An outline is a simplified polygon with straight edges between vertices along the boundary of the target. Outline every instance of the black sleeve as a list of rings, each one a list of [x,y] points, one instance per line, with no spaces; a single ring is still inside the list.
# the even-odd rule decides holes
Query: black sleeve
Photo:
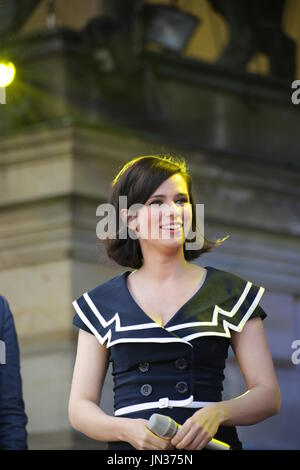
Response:
[[[0,345],[1,349],[0,360],[0,450],[27,450],[27,434],[26,427],[28,420],[25,411],[25,407],[22,395],[22,383],[20,369],[20,358],[18,341],[13,316],[10,310],[8,303],[4,297],[0,296]]]
[[[242,316],[247,316],[247,322],[251,319],[259,317],[263,320],[267,317],[266,313],[259,303],[265,291],[265,288],[252,284],[250,289],[244,301],[241,306],[241,310]],[[249,312],[251,313],[249,317]]]
[[[96,304],[92,300],[90,292],[87,292],[72,302],[74,308],[76,313],[75,314],[72,321],[73,325],[84,330],[89,333],[94,334],[101,344],[104,344],[106,338],[105,334],[107,333],[106,328],[106,321],[99,311]]]
[[[72,324],[78,328],[82,329],[87,332],[91,334],[95,334],[92,330],[92,314],[91,310],[86,301],[84,295],[81,295],[80,297],[72,302],[72,304],[76,313],[75,314],[72,321]]]
[[[225,324],[231,329],[238,332],[241,332],[246,322],[254,318],[260,317],[263,320],[268,316],[259,303],[263,294],[264,294],[265,288],[256,285],[249,281],[245,281],[239,290],[239,293],[231,298],[226,303],[222,305],[220,311]]]

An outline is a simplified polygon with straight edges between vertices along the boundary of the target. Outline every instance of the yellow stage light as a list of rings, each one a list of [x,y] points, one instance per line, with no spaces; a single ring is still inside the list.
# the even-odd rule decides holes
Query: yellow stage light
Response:
[[[5,62],[0,62],[0,87],[6,87],[10,85],[14,79],[15,75],[15,68],[13,63],[12,62],[8,62],[4,63]]]

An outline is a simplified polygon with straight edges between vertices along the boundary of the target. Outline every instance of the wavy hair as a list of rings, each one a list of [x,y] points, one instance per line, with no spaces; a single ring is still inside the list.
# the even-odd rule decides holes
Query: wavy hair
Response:
[[[115,261],[120,265],[137,269],[141,267],[143,263],[143,258],[142,253],[138,239],[132,239],[128,234],[129,227],[126,225],[122,228],[119,224],[119,196],[127,196],[127,201],[128,207],[136,203],[144,204],[158,187],[167,179],[176,174],[181,174],[186,183],[192,209],[192,227],[193,233],[196,233],[196,211],[194,199],[192,193],[192,179],[186,165],[186,160],[182,157],[176,157],[169,155],[148,155],[134,158],[125,164],[119,171],[111,183],[111,191],[108,201],[114,208],[117,215],[116,220],[116,238],[107,237],[104,241],[104,245],[109,258]],[[221,244],[227,237],[213,241],[208,240],[203,235],[203,244],[201,249],[191,250],[187,249],[184,241],[184,258],[189,261],[197,258],[206,252],[209,252]],[[119,237],[122,229],[127,231],[125,239]],[[190,240],[191,244],[196,238],[196,236]]]

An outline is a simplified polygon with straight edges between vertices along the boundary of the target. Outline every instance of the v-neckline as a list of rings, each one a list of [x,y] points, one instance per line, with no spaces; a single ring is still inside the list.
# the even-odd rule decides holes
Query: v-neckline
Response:
[[[204,280],[201,285],[196,291],[172,316],[165,325],[159,323],[154,320],[143,310],[135,300],[131,293],[127,284],[127,278],[132,271],[125,271],[122,276],[123,281],[125,289],[127,296],[130,301],[140,313],[152,323],[164,329],[166,329],[168,326],[182,311],[185,308],[195,299],[205,286],[207,283],[211,268],[210,266],[204,266],[207,272]]]

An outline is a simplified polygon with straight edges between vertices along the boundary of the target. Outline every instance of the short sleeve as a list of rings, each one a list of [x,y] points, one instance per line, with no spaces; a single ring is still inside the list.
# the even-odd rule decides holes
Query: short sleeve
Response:
[[[72,324],[78,328],[82,329],[91,334],[93,334],[92,332],[81,319],[78,314],[77,312],[73,317]]]
[[[251,315],[248,320],[258,317],[260,317],[263,321],[267,316],[267,314],[261,306],[261,305],[258,304],[255,309],[253,313]]]
[[[260,304],[261,299],[265,291],[264,287],[256,285],[249,281],[244,281],[238,290],[238,294],[235,295],[221,307],[220,311],[224,320],[226,325],[231,329],[235,331],[241,332],[247,321],[258,317],[263,320],[268,316]]]
[[[93,334],[97,336],[96,326],[95,321],[95,315],[88,302],[89,301],[89,297],[87,293],[82,295],[77,299],[72,302],[72,304],[76,313],[73,318],[72,324],[78,328],[82,329],[87,332]]]
[[[251,319],[259,317],[263,320],[268,316],[260,304],[261,299],[265,291],[264,287],[251,284],[250,288],[247,294],[244,302],[242,303],[241,308],[242,316],[245,317],[247,321]]]
[[[88,325],[90,323],[91,319],[91,314],[90,309],[84,297],[84,295],[81,295],[80,297],[72,302],[72,304],[76,313],[75,314],[73,318],[72,324],[78,328],[92,334],[94,333]]]
[[[94,335],[102,345],[103,345],[108,338],[110,338],[111,332],[107,318],[107,314],[100,303],[98,298],[95,298],[95,291],[89,291],[82,295],[77,299],[72,302],[72,304],[76,312],[73,318],[73,325],[81,329]]]

